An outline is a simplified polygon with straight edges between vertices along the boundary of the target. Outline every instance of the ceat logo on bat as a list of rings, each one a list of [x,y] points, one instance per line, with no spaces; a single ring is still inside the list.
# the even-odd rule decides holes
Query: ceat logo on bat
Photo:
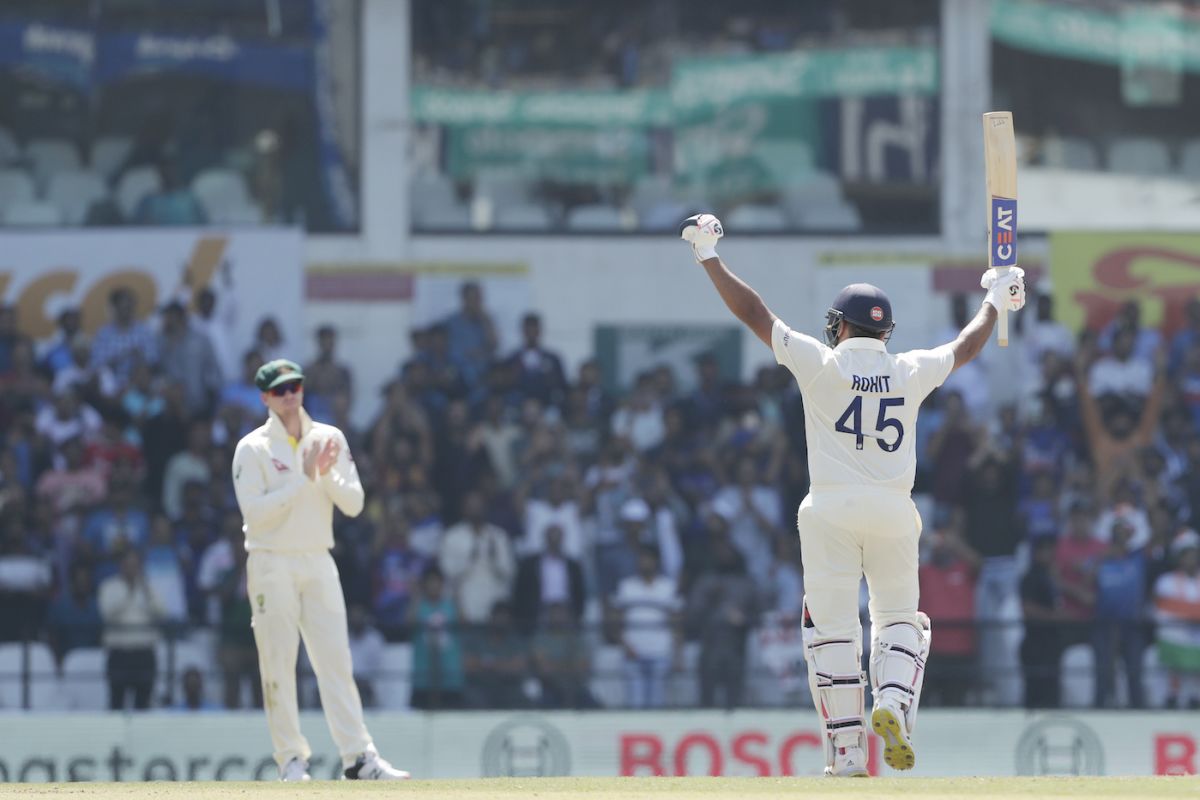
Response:
[[[993,196],[991,206],[991,267],[1008,267],[1015,266],[1017,262],[1016,230],[1017,203],[1016,199]]]
[[[882,308],[878,306],[874,306],[870,311],[870,315],[872,319],[877,322],[882,321],[884,314]]]

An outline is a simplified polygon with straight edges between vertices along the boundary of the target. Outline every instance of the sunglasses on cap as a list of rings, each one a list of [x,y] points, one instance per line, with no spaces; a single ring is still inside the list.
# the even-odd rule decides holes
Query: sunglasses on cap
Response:
[[[276,397],[282,397],[286,395],[295,393],[301,390],[303,385],[303,381],[297,380],[281,384],[271,388],[270,393]]]

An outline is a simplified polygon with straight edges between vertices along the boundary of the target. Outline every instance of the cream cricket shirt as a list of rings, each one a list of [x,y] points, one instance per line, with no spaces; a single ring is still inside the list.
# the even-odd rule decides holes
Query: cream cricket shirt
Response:
[[[364,506],[364,492],[344,435],[337,427],[315,422],[301,409],[301,438],[294,446],[279,417],[270,411],[267,423],[248,434],[238,443],[233,460],[233,478],[237,500],[243,516],[247,550],[266,550],[284,552],[307,552],[331,549],[333,545],[332,520],[334,504],[349,517],[357,516]],[[326,475],[310,480],[303,473],[303,453],[314,444],[323,445],[331,437],[340,443],[341,451],[337,461]]]
[[[795,376],[803,397],[810,474],[813,489],[855,486],[883,487],[911,493],[915,475],[915,436],[918,408],[926,396],[945,381],[955,365],[952,345],[891,355],[879,339],[851,338],[831,349],[813,338],[794,331],[777,318],[772,330],[772,345],[777,361]]]

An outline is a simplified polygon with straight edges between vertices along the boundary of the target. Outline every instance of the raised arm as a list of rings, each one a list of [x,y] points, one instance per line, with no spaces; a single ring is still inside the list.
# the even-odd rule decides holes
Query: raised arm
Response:
[[[729,310],[759,338],[768,348],[772,347],[772,327],[776,317],[767,307],[758,293],[728,268],[714,250],[716,243],[723,235],[723,229],[719,220],[711,214],[701,214],[690,217],[681,224],[680,230],[681,238],[691,243],[696,259],[703,267]]]
[[[701,262],[710,279],[730,311],[758,337],[768,348],[772,347],[771,339],[773,323],[776,317],[768,308],[758,293],[730,270],[717,255]]]
[[[998,277],[994,270],[986,270],[981,280],[981,285],[987,292],[984,302],[976,316],[966,325],[951,345],[955,356],[954,369],[958,369],[977,357],[989,339],[998,316],[997,311],[1001,308],[1011,312],[1019,311],[1024,305],[1026,298],[1023,269],[1011,267],[1005,275]]]
[[[962,330],[952,344],[955,358],[954,369],[960,368],[978,356],[990,337],[998,317],[997,309],[988,303],[984,303],[977,314]]]

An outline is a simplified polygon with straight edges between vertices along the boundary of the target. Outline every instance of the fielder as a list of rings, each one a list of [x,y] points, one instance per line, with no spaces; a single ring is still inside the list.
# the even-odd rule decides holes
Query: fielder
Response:
[[[263,364],[254,379],[269,414],[266,424],[246,435],[237,445],[232,466],[237,500],[243,516],[247,552],[247,588],[252,607],[252,624],[259,657],[264,704],[281,781],[308,781],[309,744],[300,731],[295,674],[301,634],[318,680],[321,701],[332,736],[342,758],[344,779],[396,780],[410,777],[380,757],[365,726],[361,701],[353,676],[344,601],[336,566],[329,552],[333,545],[332,518],[334,505],[351,517],[361,513],[365,495],[342,431],[332,426],[313,422],[303,408],[303,373],[298,365],[282,358]]]
[[[999,279],[989,270],[980,283],[988,290],[982,308],[954,341],[932,350],[890,354],[885,347],[895,325],[887,296],[871,284],[850,284],[838,294],[826,315],[825,344],[790,329],[769,310],[757,293],[728,269],[714,249],[724,230],[716,216],[701,213],[684,221],[680,231],[731,312],[774,352],[776,360],[794,375],[803,396],[811,486],[797,513],[805,580],[804,637],[810,687],[825,728],[825,774],[836,776],[867,776],[867,753],[858,597],[860,579],[866,575],[873,636],[869,671],[874,700],[872,727],[885,741],[884,761],[897,770],[911,769],[915,762],[912,737],[931,634],[928,617],[918,611],[918,541],[922,523],[911,497],[915,471],[915,429],[919,404],[955,370],[977,356],[990,335],[999,309],[1018,311],[1025,303],[1023,271],[1015,268]]]

